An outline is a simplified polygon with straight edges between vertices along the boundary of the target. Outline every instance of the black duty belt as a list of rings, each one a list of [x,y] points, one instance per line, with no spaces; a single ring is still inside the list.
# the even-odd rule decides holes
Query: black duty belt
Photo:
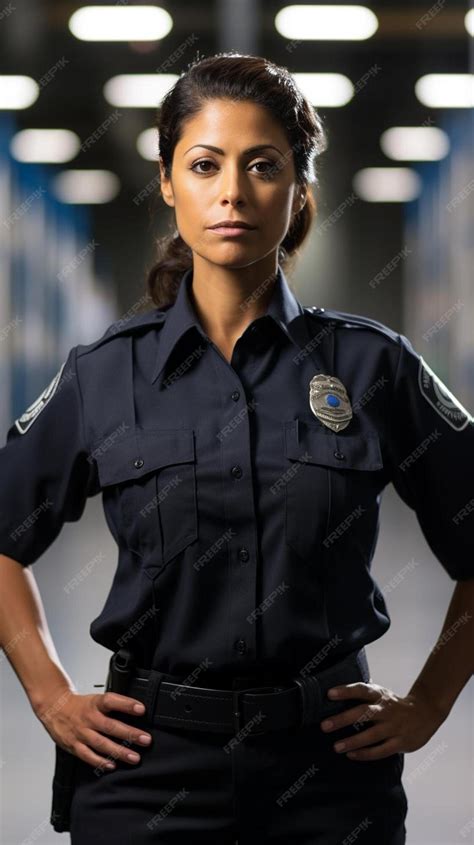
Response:
[[[330,700],[327,696],[327,690],[334,686],[362,681],[368,683],[370,676],[365,650],[362,648],[349,654],[322,671],[295,675],[285,685],[245,686],[237,689],[206,687],[176,681],[176,677],[153,669],[145,669],[134,665],[133,656],[128,649],[121,649],[111,657],[105,691],[114,691],[142,701],[146,709],[145,716],[157,726],[216,732],[236,733],[245,727],[253,734],[319,723],[322,719],[347,707],[347,702]]]

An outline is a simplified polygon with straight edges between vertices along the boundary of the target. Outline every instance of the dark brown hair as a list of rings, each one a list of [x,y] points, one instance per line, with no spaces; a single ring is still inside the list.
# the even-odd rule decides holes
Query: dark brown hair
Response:
[[[283,127],[292,150],[297,184],[307,188],[307,198],[302,210],[294,215],[279,251],[279,261],[283,270],[305,240],[316,212],[316,202],[308,183],[318,183],[313,159],[327,148],[327,137],[319,116],[314,108],[302,94],[287,68],[277,65],[262,57],[241,54],[231,51],[196,60],[190,64],[163,99],[159,107],[157,121],[159,152],[166,175],[170,176],[174,149],[182,134],[184,123],[198,113],[207,101],[218,98],[254,102],[268,109]],[[183,273],[193,265],[192,251],[176,230],[171,234],[156,240],[157,259],[147,272],[147,292],[157,307],[166,307],[174,302]]]

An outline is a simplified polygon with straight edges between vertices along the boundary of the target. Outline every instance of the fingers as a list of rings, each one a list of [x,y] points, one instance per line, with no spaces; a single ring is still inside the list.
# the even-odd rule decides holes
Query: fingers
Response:
[[[140,755],[130,747],[131,743],[125,738],[124,744],[117,744],[107,737],[90,728],[85,728],[81,735],[81,739],[96,757],[96,751],[105,756],[99,759],[101,764],[114,763],[118,760],[129,764],[136,765],[141,759]]]
[[[91,708],[84,721],[82,731],[79,737],[79,743],[83,753],[79,756],[91,765],[110,768],[115,768],[115,759],[134,765],[140,761],[140,755],[129,747],[133,744],[138,744],[142,746],[149,746],[152,740],[151,734],[141,728],[135,727],[105,715],[112,711],[137,716],[146,712],[143,703],[138,700],[109,691],[94,697]],[[103,734],[112,736],[123,741],[123,745],[116,743]],[[100,752],[107,756],[101,757],[95,752]],[[138,705],[140,712],[135,711]],[[87,754],[83,754],[87,748]]]
[[[330,700],[333,699],[338,700],[348,698],[362,698],[370,700],[377,700],[380,696],[381,689],[378,685],[361,682],[354,683],[332,687],[328,689],[327,694]]]
[[[105,769],[114,769],[116,766],[115,762],[116,756],[106,757],[99,756],[94,750],[84,743],[78,740],[74,744],[71,750],[76,756],[84,762],[93,767],[98,775]]]
[[[97,694],[95,702],[98,710],[102,712],[106,712],[110,710],[117,710],[138,715],[145,713],[145,707],[141,701],[113,692],[109,691],[102,694]]]
[[[400,752],[400,737],[391,737],[384,742],[375,746],[371,747],[350,750],[349,747],[346,749],[348,758],[351,759],[364,761],[377,760],[387,757]]]
[[[322,721],[319,725],[325,733],[328,733],[350,725],[359,726],[355,723],[364,723],[368,721],[372,721],[377,711],[374,705],[362,704],[349,709]]]
[[[145,746],[149,745],[152,738],[151,734],[141,728],[137,728],[119,721],[119,720],[108,717],[100,713],[96,712],[92,716],[88,727],[106,734],[126,741],[130,744],[135,743]]]
[[[358,698],[372,703],[359,705],[322,721],[320,725],[322,730],[327,733],[351,725],[358,729],[364,723],[379,720],[379,724],[369,728],[365,727],[361,732],[338,741],[334,745],[334,750],[338,753],[344,752],[348,758],[359,760],[375,760],[390,756],[398,752],[400,747],[399,737],[394,737],[393,734],[387,735],[387,724],[380,722],[385,697],[393,694],[385,688],[373,683],[371,678],[369,683],[360,682],[331,688],[327,691],[328,698],[338,700]]]
[[[380,725],[365,730],[360,734],[354,735],[336,742],[333,749],[338,753],[343,752],[354,751],[356,750],[387,738],[386,730]]]

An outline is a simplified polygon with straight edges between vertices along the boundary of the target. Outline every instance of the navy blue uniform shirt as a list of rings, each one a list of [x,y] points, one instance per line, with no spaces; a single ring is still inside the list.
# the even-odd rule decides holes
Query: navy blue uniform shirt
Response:
[[[279,266],[273,295],[265,314],[251,322],[236,342],[230,363],[204,332],[188,295],[193,271],[184,272],[175,304],[113,323],[98,341],[73,347],[59,373],[35,403],[11,426],[0,454],[0,551],[28,567],[53,543],[65,521],[80,519],[88,497],[102,492],[106,520],[118,547],[118,562],[106,604],[90,628],[93,639],[113,651],[124,645],[134,649],[138,664],[183,676],[200,666],[208,677],[250,676],[262,670],[293,675],[318,655],[333,660],[382,636],[391,623],[387,607],[371,568],[378,532],[381,493],[389,481],[415,513],[428,544],[452,580],[474,578],[474,420],[434,374],[405,337],[377,321],[357,315],[300,305]],[[336,433],[314,414],[309,402],[309,382],[317,373],[337,377],[347,390],[353,417],[345,428]]]

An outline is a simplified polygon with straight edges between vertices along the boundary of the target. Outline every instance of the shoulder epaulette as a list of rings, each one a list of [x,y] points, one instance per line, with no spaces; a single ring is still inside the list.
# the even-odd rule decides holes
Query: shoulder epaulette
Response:
[[[86,354],[94,349],[118,336],[133,332],[152,325],[158,327],[163,325],[166,317],[166,310],[162,310],[158,308],[154,308],[149,311],[134,315],[130,317],[121,318],[109,325],[102,336],[96,340],[88,344],[78,344],[78,355]]]
[[[365,328],[380,332],[394,341],[398,341],[399,333],[395,331],[385,324],[376,320],[362,315],[330,309],[313,306],[304,306],[304,310],[314,317],[324,319],[341,324],[349,328]]]

